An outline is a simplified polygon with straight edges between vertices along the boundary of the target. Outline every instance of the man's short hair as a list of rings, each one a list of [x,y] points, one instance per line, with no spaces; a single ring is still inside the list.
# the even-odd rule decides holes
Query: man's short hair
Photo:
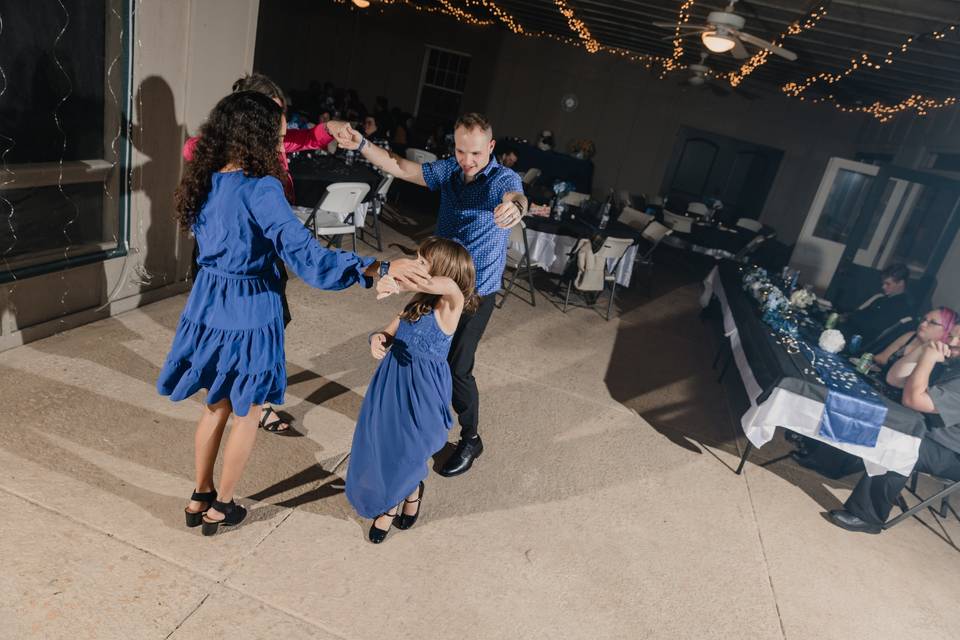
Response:
[[[909,269],[904,263],[895,263],[886,267],[881,273],[882,279],[891,279],[897,281],[907,281],[909,277]]]
[[[469,131],[478,128],[492,137],[492,126],[485,116],[479,113],[471,112],[460,116],[455,123],[454,130],[463,127]]]

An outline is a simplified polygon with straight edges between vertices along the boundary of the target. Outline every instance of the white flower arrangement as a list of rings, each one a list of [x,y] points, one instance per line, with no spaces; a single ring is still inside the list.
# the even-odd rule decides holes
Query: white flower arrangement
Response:
[[[838,353],[845,347],[845,341],[844,337],[840,331],[833,329],[827,329],[822,332],[819,338],[819,344],[820,348],[829,353]]]
[[[790,296],[790,305],[797,309],[805,309],[816,302],[816,295],[811,291],[804,289],[799,289]]]

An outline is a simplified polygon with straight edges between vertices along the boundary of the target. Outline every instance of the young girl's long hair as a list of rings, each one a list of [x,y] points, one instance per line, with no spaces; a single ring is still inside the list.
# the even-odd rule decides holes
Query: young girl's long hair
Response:
[[[460,244],[452,240],[429,236],[419,247],[419,255],[430,263],[430,275],[448,277],[457,284],[464,297],[464,312],[473,313],[480,302],[475,290],[476,277],[474,263],[468,251]],[[417,293],[400,314],[400,318],[414,323],[421,317],[431,312],[438,302],[441,296],[435,294]]]
[[[240,91],[226,96],[218,102],[201,128],[192,158],[175,193],[176,217],[181,227],[187,229],[196,222],[198,214],[209,194],[212,184],[212,175],[230,163],[238,165],[248,177],[275,176],[282,184],[286,177],[279,156],[282,108],[268,96],[255,91]]]

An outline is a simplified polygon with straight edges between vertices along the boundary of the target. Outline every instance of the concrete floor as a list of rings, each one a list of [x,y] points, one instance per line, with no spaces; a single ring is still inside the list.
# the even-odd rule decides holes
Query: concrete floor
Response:
[[[820,513],[841,503],[851,485],[825,480],[789,462],[754,466],[784,450],[779,439],[757,454],[742,476],[732,474],[743,439],[736,424],[745,402],[736,374],[719,386],[709,365],[717,341],[712,327],[698,320],[696,268],[675,260],[660,270],[653,291],[627,291],[618,318],[607,323],[590,310],[574,309],[565,315],[541,297],[535,308],[515,298],[495,313],[477,357],[485,454],[470,473],[452,480],[430,475],[420,523],[375,548],[364,540],[368,523],[354,516],[342,493],[343,468],[333,467],[348,450],[362,396],[374,368],[365,337],[398,310],[396,299],[378,303],[367,291],[318,292],[295,280],[289,290],[294,319],[287,336],[290,383],[285,408],[295,419],[300,438],[261,434],[240,490],[251,511],[247,524],[209,540],[183,526],[182,509],[192,487],[192,434],[200,397],[176,404],[155,394],[154,383],[186,297],[181,296],[0,354],[3,428],[0,432],[0,638],[385,638],[726,638],[955,638],[954,608],[960,585],[959,523],[924,515],[879,536],[850,534],[827,523]]]

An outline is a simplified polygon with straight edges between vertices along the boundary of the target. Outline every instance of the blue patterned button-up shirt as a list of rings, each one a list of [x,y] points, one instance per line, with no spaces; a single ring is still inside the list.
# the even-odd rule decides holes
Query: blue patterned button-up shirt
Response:
[[[506,260],[507,241],[511,230],[498,227],[494,221],[493,210],[502,202],[505,192],[523,192],[521,178],[512,170],[501,165],[492,156],[487,166],[468,184],[463,181],[463,173],[454,156],[448,159],[422,164],[422,172],[427,186],[434,191],[440,190],[441,200],[436,230],[437,236],[458,241],[467,249],[473,259],[477,275],[477,292],[481,297],[499,291]]]

